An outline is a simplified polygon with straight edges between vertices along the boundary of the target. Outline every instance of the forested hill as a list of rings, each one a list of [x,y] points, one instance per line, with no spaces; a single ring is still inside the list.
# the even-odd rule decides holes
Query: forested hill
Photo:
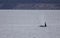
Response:
[[[19,3],[17,2],[22,3],[60,3],[60,0],[0,0],[0,4],[2,2],[14,2]]]

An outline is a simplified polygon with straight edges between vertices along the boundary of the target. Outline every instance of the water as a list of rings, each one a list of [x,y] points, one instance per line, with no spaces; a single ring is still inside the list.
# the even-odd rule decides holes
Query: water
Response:
[[[60,23],[60,16],[59,18],[60,14],[59,12],[60,12],[59,10],[27,10],[29,11],[25,10],[7,10],[9,11],[6,10],[2,11],[4,10],[0,10],[0,19],[1,17],[0,22],[0,38],[60,38],[60,25],[59,27]],[[48,27],[39,27],[42,23],[43,25],[46,20],[47,26]],[[46,19],[44,19],[45,16]]]

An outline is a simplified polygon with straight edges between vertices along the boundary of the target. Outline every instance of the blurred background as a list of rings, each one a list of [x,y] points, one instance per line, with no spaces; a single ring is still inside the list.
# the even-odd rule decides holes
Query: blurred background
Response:
[[[60,0],[0,0],[0,9],[60,9]]]

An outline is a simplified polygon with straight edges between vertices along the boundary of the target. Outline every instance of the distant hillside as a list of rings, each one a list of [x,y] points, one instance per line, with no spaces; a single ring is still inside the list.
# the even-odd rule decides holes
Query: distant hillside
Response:
[[[0,4],[2,2],[14,2],[19,3],[17,2],[22,3],[60,3],[60,0],[0,0]]]

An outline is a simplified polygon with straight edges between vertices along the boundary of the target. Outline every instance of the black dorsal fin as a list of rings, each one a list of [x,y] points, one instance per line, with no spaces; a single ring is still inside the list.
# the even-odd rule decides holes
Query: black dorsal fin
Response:
[[[45,27],[47,27],[46,22],[45,23]]]
[[[39,26],[42,27],[47,27],[46,22],[44,23],[46,24]]]

